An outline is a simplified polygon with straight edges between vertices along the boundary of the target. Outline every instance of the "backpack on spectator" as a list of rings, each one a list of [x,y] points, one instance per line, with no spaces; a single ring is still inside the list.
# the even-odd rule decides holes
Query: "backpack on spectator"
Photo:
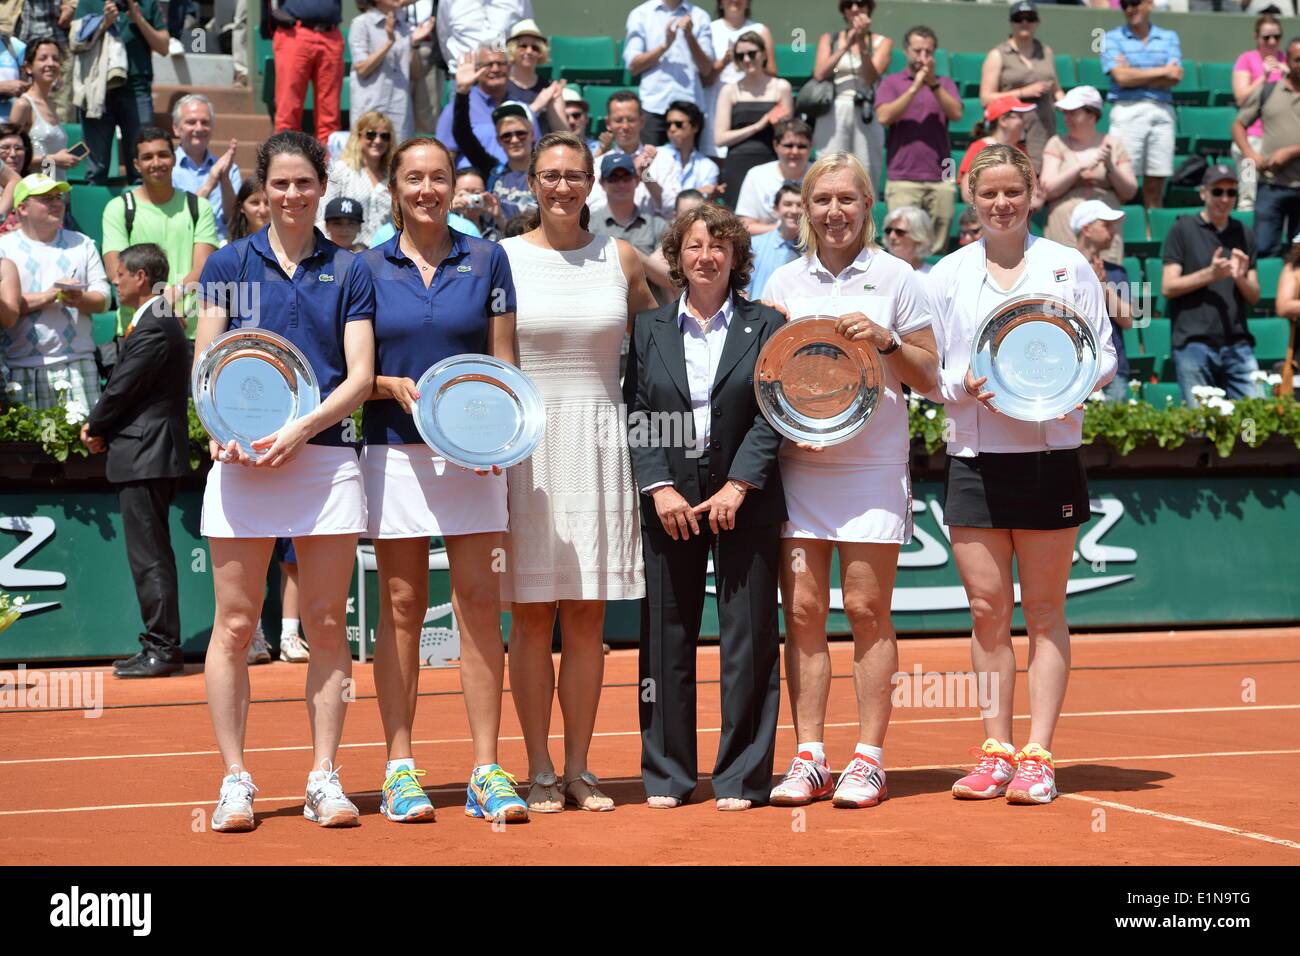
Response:
[[[129,190],[123,195],[125,214],[125,228],[127,243],[130,244],[136,212],[136,206],[133,191]],[[199,214],[198,198],[196,194],[184,191],[193,228],[197,229]]]

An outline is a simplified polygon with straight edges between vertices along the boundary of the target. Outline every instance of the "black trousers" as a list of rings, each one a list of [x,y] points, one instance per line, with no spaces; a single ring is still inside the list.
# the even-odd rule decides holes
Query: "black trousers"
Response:
[[[642,110],[645,123],[641,135],[642,143],[648,145],[661,146],[668,142],[667,136],[666,113],[653,113]]]
[[[122,483],[117,486],[128,560],[140,606],[143,625],[140,641],[144,650],[156,653],[161,659],[182,660],[177,568],[171,544],[168,517],[169,507],[175,493],[175,479],[167,478]]]
[[[707,563],[713,553],[720,625],[721,702],[721,738],[711,783],[716,798],[736,797],[766,804],[772,783],[775,740],[780,701],[777,601],[780,553],[780,524],[723,531],[714,536],[703,522],[701,535],[673,542],[660,525],[642,528],[647,589],[641,612],[639,715],[642,739],[642,772],[646,794],[688,799],[697,785],[696,652],[704,606]]]

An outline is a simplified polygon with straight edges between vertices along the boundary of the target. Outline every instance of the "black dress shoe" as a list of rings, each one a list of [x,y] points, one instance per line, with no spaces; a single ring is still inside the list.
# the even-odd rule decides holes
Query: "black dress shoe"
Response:
[[[139,660],[133,661],[121,667],[115,667],[114,676],[120,678],[141,678],[169,676],[183,672],[183,662],[179,660],[164,659],[151,652],[142,652]]]
[[[133,665],[143,660],[147,656],[147,651],[141,650],[131,657],[115,660],[112,665],[115,669]]]

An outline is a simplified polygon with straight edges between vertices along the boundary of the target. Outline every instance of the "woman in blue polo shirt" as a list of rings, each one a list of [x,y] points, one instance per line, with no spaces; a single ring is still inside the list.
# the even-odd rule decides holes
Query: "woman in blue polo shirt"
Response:
[[[254,464],[233,441],[224,449],[211,442],[214,465],[206,483],[201,532],[209,538],[217,608],[204,667],[209,709],[227,773],[212,823],[219,832],[253,829],[252,799],[255,788],[243,762],[250,691],[246,653],[260,614],[268,564],[277,537],[293,537],[300,565],[302,622],[312,641],[306,691],[314,751],[303,816],[324,826],[357,826],[359,813],[343,792],[334,763],[345,717],[352,658],[343,625],[358,536],[366,527],[366,509],[351,413],[372,393],[375,301],[371,271],[354,253],[338,248],[313,227],[326,185],[326,155],[322,145],[299,131],[274,134],[260,147],[256,172],[270,203],[270,222],[263,230],[220,249],[209,258],[200,277],[204,302],[196,335],[196,354],[228,329],[255,325],[286,337],[300,349],[316,373],[322,400],[318,409],[253,444],[260,456]]]
[[[419,641],[427,603],[429,538],[442,536],[448,552],[453,603],[463,642],[461,676],[475,754],[466,801],[467,815],[494,820],[527,820],[528,808],[514,791],[513,780],[496,762],[504,670],[499,587],[498,558],[507,524],[507,488],[504,473],[474,473],[437,457],[421,439],[412,416],[417,380],[438,361],[457,354],[488,353],[515,365],[515,291],[507,256],[498,245],[448,229],[447,218],[454,192],[455,168],[451,153],[436,139],[411,139],[399,146],[389,172],[396,236],[361,254],[375,277],[377,372],[374,390],[363,417],[363,470],[369,510],[368,537],[374,540],[382,594],[375,660],[375,679],[388,750],[380,812],[395,822],[433,818],[434,810],[420,786],[411,747],[419,664]]]

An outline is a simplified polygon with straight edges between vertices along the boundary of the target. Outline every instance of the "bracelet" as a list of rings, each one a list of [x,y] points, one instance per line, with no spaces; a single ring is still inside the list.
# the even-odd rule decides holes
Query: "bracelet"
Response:
[[[743,494],[747,492],[748,487],[735,479],[729,479],[728,482],[735,490]]]

